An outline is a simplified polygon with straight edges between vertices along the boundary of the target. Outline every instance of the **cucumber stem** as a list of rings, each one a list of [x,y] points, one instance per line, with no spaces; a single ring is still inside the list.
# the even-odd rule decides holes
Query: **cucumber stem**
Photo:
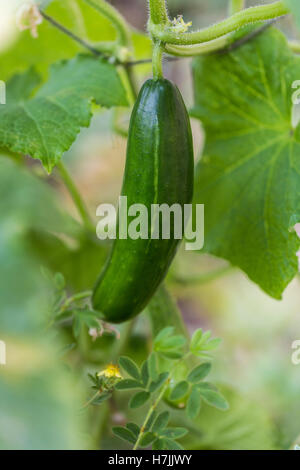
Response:
[[[95,232],[95,228],[88,213],[86,206],[72,178],[67,169],[61,161],[57,164],[57,168],[63,181],[64,181],[65,185],[68,190],[79,213],[82,219],[83,223],[86,228],[88,232]]]
[[[153,79],[156,80],[163,78],[163,69],[162,64],[163,50],[161,46],[160,42],[155,41],[153,44],[153,54],[152,61],[153,75]]]
[[[174,56],[183,57],[191,57],[203,54],[206,54],[218,51],[223,49],[231,43],[229,34],[217,39],[201,44],[189,46],[180,46],[167,44],[163,47],[165,52]]]
[[[149,0],[149,4],[150,16],[152,22],[159,25],[166,24],[168,21],[168,15],[167,11],[166,2],[165,0]]]
[[[85,2],[101,14],[111,21],[116,30],[118,35],[117,40],[119,44],[125,47],[131,47],[131,35],[130,28],[123,16],[114,7],[103,0],[84,0]]]
[[[207,42],[233,32],[249,24],[279,17],[290,13],[290,10],[283,1],[278,1],[273,3],[249,8],[245,9],[222,21],[207,28],[194,32],[179,33],[172,31],[172,28],[165,28],[164,25],[160,25],[154,24],[151,17],[148,23],[148,29],[153,38],[159,40],[164,43],[179,45],[192,45]]]

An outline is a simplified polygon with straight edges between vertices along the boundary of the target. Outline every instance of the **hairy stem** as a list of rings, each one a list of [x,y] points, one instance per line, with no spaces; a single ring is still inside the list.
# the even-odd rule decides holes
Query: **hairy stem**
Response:
[[[126,21],[122,15],[118,12],[116,8],[109,4],[104,0],[83,0],[88,4],[111,21],[117,32],[118,37],[117,39],[120,44],[125,47],[131,47],[131,36],[130,29]]]
[[[166,5],[166,1],[164,0],[149,0],[149,5],[150,15],[151,21],[155,24],[164,24],[168,22],[168,17]]]
[[[230,38],[227,34],[226,36],[201,44],[189,46],[181,46],[166,44],[164,47],[164,51],[169,54],[180,57],[191,57],[199,55],[206,54],[220,50],[225,48],[230,42]]]
[[[187,46],[179,46],[166,44],[164,47],[165,52],[175,55],[179,57],[190,57],[212,53],[228,53],[232,51],[237,49],[261,34],[273,24],[281,18],[277,18],[270,20],[266,21],[263,25],[253,30],[249,33],[241,37],[237,40],[233,42],[230,34],[225,36],[209,42],[197,45]],[[297,48],[297,44],[291,44],[291,48],[292,50]],[[168,56],[166,59],[168,60]]]
[[[156,41],[153,44],[153,55],[152,62],[153,76],[154,80],[157,80],[162,78],[163,77],[162,58],[163,51],[160,43]]]
[[[245,8],[245,0],[230,0],[229,3],[229,15],[232,15],[238,12],[239,12]]]
[[[80,300],[91,297],[92,293],[91,289],[87,291],[84,291],[76,294],[71,297],[68,298],[64,303],[61,308],[61,312],[63,312],[68,309],[69,306],[73,303],[79,300]]]
[[[245,9],[218,23],[202,30],[188,33],[179,33],[175,32],[170,28],[165,28],[152,22],[151,17],[148,25],[149,31],[153,37],[165,43],[181,45],[191,45],[211,41],[225,35],[237,30],[246,25],[279,17],[288,14],[290,11],[283,1],[278,1],[270,4],[258,6]]]
[[[82,406],[81,410],[82,408],[82,410],[86,408],[99,396],[100,396],[100,393],[102,392],[98,391]]]
[[[69,192],[78,211],[87,230],[87,231],[94,232],[95,228],[88,213],[86,206],[72,178],[68,171],[61,161],[57,165],[58,170],[63,181],[64,181],[65,185]]]

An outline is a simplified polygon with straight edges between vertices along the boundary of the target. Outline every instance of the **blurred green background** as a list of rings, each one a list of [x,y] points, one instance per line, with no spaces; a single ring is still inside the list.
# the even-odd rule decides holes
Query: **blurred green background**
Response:
[[[69,332],[45,334],[45,322],[52,299],[52,289],[40,266],[65,275],[69,292],[91,288],[105,258],[108,248],[91,239],[83,237],[76,223],[77,213],[57,173],[47,177],[38,162],[25,158],[25,163],[3,153],[0,163],[0,339],[7,343],[7,366],[0,366],[0,448],[116,448],[123,445],[113,438],[110,431],[112,425],[123,420],[126,403],[118,401],[116,410],[94,411],[82,414],[77,410],[88,394],[85,376],[87,371],[100,369],[105,362],[103,357],[95,364],[83,363],[76,351],[61,358],[63,347],[73,342]],[[214,379],[222,384],[230,399],[231,409],[227,414],[203,409],[199,418],[199,429],[203,429],[204,437],[190,436],[184,444],[189,448],[289,448],[300,434],[300,366],[291,364],[292,342],[300,338],[300,286],[298,277],[289,285],[281,302],[272,300],[238,270],[230,270],[220,278],[206,283],[195,282],[189,285],[175,281],[173,276],[198,275],[226,265],[222,260],[181,250],[172,267],[168,284],[180,307],[184,319],[190,331],[200,327],[212,330],[214,335],[224,339],[214,364]],[[95,114],[90,128],[82,130],[77,141],[63,158],[69,168],[93,216],[100,202],[116,202],[119,194],[125,161],[126,141],[112,131],[113,112],[102,110]],[[47,77],[49,64],[73,56],[80,50],[73,42],[46,23],[40,27],[38,40],[32,39],[28,31],[19,34],[15,25],[15,12],[20,0],[0,1],[0,79],[4,80],[34,64]],[[79,2],[54,0],[49,12],[79,35],[94,41],[114,39],[114,31],[107,21],[96,16]],[[202,27],[226,17],[228,1],[224,0],[168,0],[171,17],[182,13],[186,21],[193,20],[193,28]],[[185,59],[174,62],[165,62],[165,75],[178,84],[189,107],[193,100],[190,60]],[[111,2],[119,9],[136,30],[145,31],[147,13],[146,0],[116,0]],[[144,358],[145,339],[150,335],[146,317],[141,315],[135,326],[128,349],[137,357]],[[149,58],[151,53],[149,41],[136,33],[136,52],[138,58]],[[192,122],[196,156],[200,155],[204,137],[197,122]],[[290,18],[279,23],[291,38],[297,35]],[[149,66],[136,67],[138,86],[150,73]],[[109,337],[98,340],[93,348],[107,347],[113,340]],[[130,116],[126,113],[121,115],[121,124],[126,126]],[[247,6],[259,3],[248,1]],[[87,13],[82,17],[83,7]],[[175,414],[174,420],[181,418]]]

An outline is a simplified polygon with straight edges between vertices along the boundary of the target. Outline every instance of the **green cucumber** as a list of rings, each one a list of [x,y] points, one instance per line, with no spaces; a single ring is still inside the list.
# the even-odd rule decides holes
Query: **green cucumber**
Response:
[[[178,88],[166,79],[149,80],[143,85],[132,113],[129,131],[125,172],[121,196],[127,196],[128,209],[132,204],[143,204],[151,215],[151,204],[181,205],[183,215],[184,204],[190,204],[192,200],[194,166],[192,137],[188,113]],[[158,239],[151,238],[151,226],[149,218],[148,239],[125,239],[117,238],[114,242],[110,256],[95,286],[92,300],[94,309],[98,311],[101,317],[108,322],[117,323],[125,321],[135,316],[143,310],[163,280],[174,257],[180,241],[174,237],[174,229],[171,222],[171,234],[170,239]],[[129,225],[133,217],[128,217]]]

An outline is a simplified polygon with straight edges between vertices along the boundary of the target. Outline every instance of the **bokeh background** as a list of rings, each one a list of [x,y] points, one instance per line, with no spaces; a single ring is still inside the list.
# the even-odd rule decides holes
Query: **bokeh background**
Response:
[[[69,211],[76,220],[78,214],[56,172],[47,177],[39,163],[26,158],[26,165],[52,192],[40,191],[20,167],[0,163],[0,225],[0,339],[6,339],[9,365],[0,367],[0,446],[4,448],[80,448],[88,446],[90,427],[87,417],[77,416],[76,407],[80,396],[84,399],[86,391],[80,374],[66,375],[58,368],[53,358],[53,342],[58,338],[41,338],[36,317],[47,308],[48,295],[38,273],[41,264],[54,271],[62,271],[74,291],[90,287],[106,254],[99,256],[98,247],[87,241],[85,248],[66,248],[64,242],[45,236],[43,231],[52,215],[59,227],[65,224],[51,208],[53,193],[60,207]],[[203,410],[199,424],[205,428],[206,436],[203,440],[194,434],[186,446],[198,448],[288,448],[300,438],[300,367],[292,364],[292,342],[300,339],[300,285],[298,277],[288,286],[281,302],[271,299],[237,269],[229,269],[216,279],[205,281],[200,275],[228,266],[222,260],[181,250],[172,266],[168,284],[177,301],[189,330],[201,327],[212,330],[214,335],[222,338],[223,342],[214,362],[214,379],[221,383],[232,397],[231,410],[226,414]],[[96,111],[90,128],[82,130],[78,139],[64,157],[64,161],[70,170],[93,216],[100,202],[116,202],[120,191],[126,152],[126,140],[113,131],[113,111]],[[50,63],[77,53],[77,47],[49,25],[42,24],[37,41],[28,32],[18,33],[15,24],[15,14],[19,0],[0,0],[0,80],[6,80],[12,75],[34,64],[46,79]],[[50,13],[80,35],[94,41],[114,39],[114,32],[108,22],[90,13],[82,20],[80,2],[54,1]],[[182,13],[186,21],[192,20],[196,29],[226,17],[228,1],[224,0],[168,0],[171,17]],[[165,75],[177,83],[189,107],[194,102],[189,58],[164,64]],[[113,0],[112,4],[118,8],[137,31],[145,31],[147,13],[146,0]],[[102,448],[115,448],[122,445],[113,439],[104,417],[99,413],[102,424],[96,431]],[[134,328],[131,347],[135,355],[147,334],[144,318],[140,318]],[[149,58],[151,53],[147,38],[137,37],[136,50],[139,58]],[[199,124],[195,121],[193,127],[196,158],[200,155],[204,137]],[[137,87],[151,73],[148,66],[138,66],[136,70]],[[290,38],[298,36],[289,18],[279,22]],[[109,419],[116,422],[122,419],[121,401]],[[119,124],[125,128],[130,116],[124,111],[119,117]],[[84,430],[74,436],[77,419],[84,420]],[[187,276],[196,278],[190,283],[183,282]],[[76,357],[71,364],[75,371]],[[249,6],[258,2],[247,1]],[[33,221],[32,210],[37,215]]]

